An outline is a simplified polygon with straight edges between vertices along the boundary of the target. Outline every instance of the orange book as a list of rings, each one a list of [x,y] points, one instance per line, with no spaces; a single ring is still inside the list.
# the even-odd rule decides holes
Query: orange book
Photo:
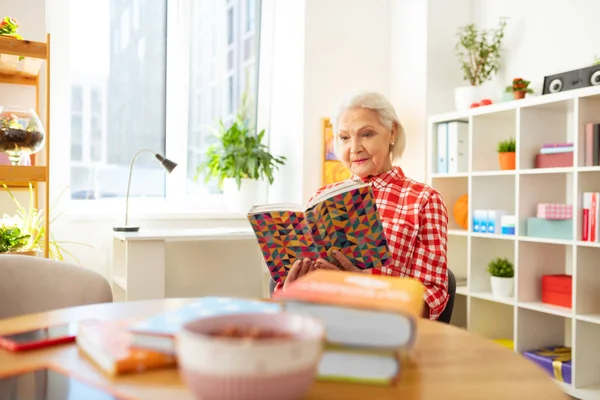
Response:
[[[306,275],[289,285],[286,290],[274,293],[273,299],[284,302],[286,310],[307,312],[325,321],[327,330],[326,334],[328,342],[337,345],[385,348],[405,348],[411,346],[415,340],[416,321],[423,312],[425,287],[419,280],[413,278],[380,276],[362,273],[339,271],[318,270]]]
[[[110,375],[115,375],[143,371],[163,367],[171,367],[176,365],[176,357],[159,352],[144,349],[130,348],[132,335],[129,331],[132,320],[119,320],[115,321],[101,322],[95,321],[81,324],[76,339],[78,347],[98,366]]]

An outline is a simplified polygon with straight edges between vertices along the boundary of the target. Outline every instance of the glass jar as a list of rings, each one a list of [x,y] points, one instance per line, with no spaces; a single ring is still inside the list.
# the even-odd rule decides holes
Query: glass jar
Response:
[[[45,130],[36,112],[30,108],[0,106],[0,152],[6,154],[13,165],[20,165],[23,158],[39,151],[44,147],[45,141]]]

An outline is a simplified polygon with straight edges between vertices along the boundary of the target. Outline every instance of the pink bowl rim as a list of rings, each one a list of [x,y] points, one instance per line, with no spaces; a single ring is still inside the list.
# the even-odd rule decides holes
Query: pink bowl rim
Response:
[[[291,332],[287,329],[278,330],[278,332],[292,333],[292,338],[282,338],[264,339],[253,341],[257,344],[280,344],[288,342],[293,342],[295,343],[302,342],[323,341],[325,337],[325,326],[321,320],[313,316],[291,313],[284,311],[273,313],[263,313],[257,312],[230,314],[224,314],[194,319],[184,324],[181,329],[181,332],[199,339],[207,340],[224,343],[247,343],[246,340],[238,338],[216,337],[203,332],[197,332],[192,328],[197,325],[210,320],[230,320],[235,323],[236,318],[241,316],[248,317],[248,316],[261,318],[270,317],[282,318],[286,319],[290,318],[306,320],[314,324],[317,328],[314,334],[305,331]]]

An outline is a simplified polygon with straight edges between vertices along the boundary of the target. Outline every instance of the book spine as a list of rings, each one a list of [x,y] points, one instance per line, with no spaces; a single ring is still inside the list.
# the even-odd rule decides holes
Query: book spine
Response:
[[[590,228],[589,241],[596,242],[598,236],[597,234],[598,226],[597,222],[598,218],[598,198],[599,193],[591,193],[591,197],[590,214],[589,218],[590,224]]]
[[[584,166],[592,166],[594,157],[593,158],[594,146],[594,123],[587,123],[585,126],[584,149]]]
[[[586,192],[583,193],[582,208],[582,241],[589,241],[589,223],[591,200],[590,193]]]
[[[448,173],[448,132],[447,134],[448,127],[448,123],[441,123],[437,125],[437,173],[442,174]]]

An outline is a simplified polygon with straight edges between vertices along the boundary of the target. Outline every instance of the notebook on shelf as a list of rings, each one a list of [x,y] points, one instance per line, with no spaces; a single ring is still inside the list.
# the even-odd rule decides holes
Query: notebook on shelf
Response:
[[[291,266],[296,259],[307,257],[313,259],[322,258],[336,264],[337,262],[330,252],[337,250],[344,254],[356,267],[363,269],[380,268],[388,265],[391,261],[389,247],[377,209],[371,185],[358,180],[348,180],[319,194],[306,207],[286,203],[262,205],[253,207],[247,216],[273,280],[278,283],[284,281]]]
[[[276,313],[282,311],[282,304],[265,301],[228,297],[203,297],[195,300],[177,310],[165,312],[143,320],[131,326],[130,331],[132,335],[132,347],[155,350],[168,354],[175,354],[174,335],[188,322],[205,317],[210,317],[218,315],[242,313]]]

